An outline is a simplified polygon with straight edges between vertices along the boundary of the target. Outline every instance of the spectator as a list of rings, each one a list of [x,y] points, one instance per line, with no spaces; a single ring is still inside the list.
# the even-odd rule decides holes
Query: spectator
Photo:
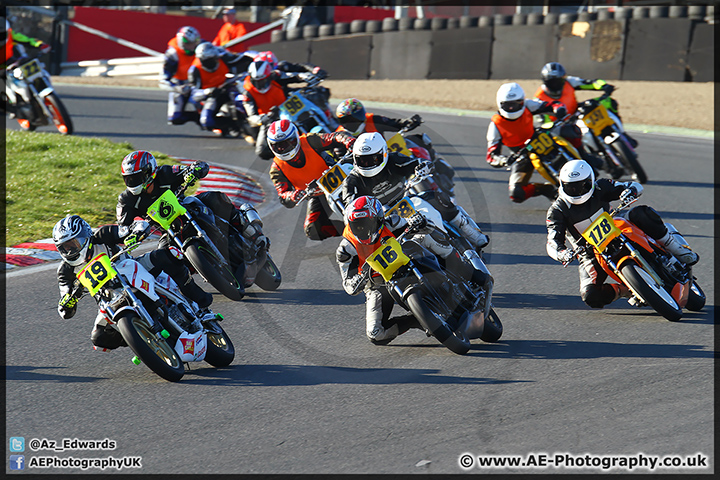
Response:
[[[243,23],[236,20],[236,10],[233,8],[226,8],[223,12],[223,19],[224,23],[212,43],[217,46],[223,46],[235,38],[241,37],[247,33],[246,29]],[[232,52],[237,53],[241,53],[245,51],[245,47],[243,42],[231,46],[227,49]]]

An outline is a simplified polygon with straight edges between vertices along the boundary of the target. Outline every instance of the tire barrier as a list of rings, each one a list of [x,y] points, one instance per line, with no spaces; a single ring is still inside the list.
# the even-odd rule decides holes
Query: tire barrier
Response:
[[[490,79],[521,79],[540,78],[540,70],[545,63],[557,60],[558,56],[558,47],[557,26],[551,25],[525,25],[521,26],[495,26],[493,30],[494,42],[493,40],[490,74]]]
[[[685,81],[692,20],[685,18],[681,19],[659,18],[632,19],[628,31],[624,57],[623,80],[638,80],[671,81],[680,82]]]
[[[462,34],[459,38],[457,32],[450,30],[434,31],[431,38],[432,43],[428,79],[488,79],[490,74],[490,54],[493,40],[492,27],[479,28],[463,29]]]

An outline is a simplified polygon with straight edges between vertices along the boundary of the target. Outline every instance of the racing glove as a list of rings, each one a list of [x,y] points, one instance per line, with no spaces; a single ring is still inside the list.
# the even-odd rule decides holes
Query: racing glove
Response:
[[[489,163],[492,167],[496,168],[500,168],[505,167],[508,163],[508,158],[507,156],[498,154],[499,155],[493,155],[492,159]]]
[[[418,164],[415,168],[415,175],[419,177],[425,177],[431,175],[433,170],[433,164],[430,162],[423,162]]]
[[[124,243],[125,247],[131,248],[135,248],[146,238],[149,233],[150,227],[148,222],[143,220],[138,222],[133,226],[132,233],[125,238]]]
[[[417,232],[427,227],[427,220],[421,213],[416,213],[407,219],[408,224],[407,229],[408,232]]]
[[[46,54],[51,52],[52,48],[49,44],[43,43],[37,47],[39,48],[39,49],[42,54]]]
[[[328,77],[328,72],[318,66],[317,66],[312,70],[312,74],[316,76],[319,79],[323,80]]]
[[[304,190],[295,190],[290,197],[291,201],[296,204],[300,202],[307,194],[308,193]]]
[[[605,84],[602,89],[604,93],[605,93],[609,96],[614,92],[615,86],[610,84]]]
[[[184,174],[184,178],[186,182],[192,177],[196,179],[204,178],[209,172],[209,166],[206,162],[202,161],[194,161],[190,166],[185,169]]]
[[[403,128],[407,128],[409,130],[416,128],[422,123],[422,119],[420,115],[416,114],[406,119],[401,120],[401,124]]]
[[[367,277],[363,274],[358,274],[350,278],[345,281],[346,287],[346,291],[351,295],[355,295],[361,291],[367,282]]]
[[[68,319],[74,316],[75,312],[76,312],[78,299],[70,294],[71,293],[66,293],[60,300],[58,303],[58,312],[60,316],[64,319]]]
[[[621,192],[619,199],[621,203],[625,203],[629,202],[638,197],[636,189],[632,186],[630,186]]]
[[[553,107],[553,114],[559,119],[560,119],[564,118],[567,114],[567,110],[565,106],[561,104],[558,104]]]
[[[568,264],[573,261],[574,256],[573,252],[569,249],[565,248],[565,249],[559,251],[557,254],[558,261],[562,263],[564,265]]]

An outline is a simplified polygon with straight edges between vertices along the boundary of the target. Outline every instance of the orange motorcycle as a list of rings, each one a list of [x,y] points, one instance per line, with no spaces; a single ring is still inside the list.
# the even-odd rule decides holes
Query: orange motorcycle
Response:
[[[629,288],[633,296],[628,301],[633,305],[651,307],[662,316],[671,321],[679,321],[683,314],[682,308],[692,311],[700,311],[705,305],[706,297],[692,273],[692,268],[680,262],[660,244],[626,219],[617,214],[638,199],[632,197],[610,212],[601,212],[581,234],[594,251],[595,256],[600,265],[613,279]]]

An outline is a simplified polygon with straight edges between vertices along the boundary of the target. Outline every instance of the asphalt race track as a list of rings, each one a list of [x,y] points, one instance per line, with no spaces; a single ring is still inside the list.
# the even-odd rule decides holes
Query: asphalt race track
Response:
[[[259,209],[284,279],[278,292],[265,292],[253,286],[244,301],[232,302],[215,292],[213,308],[225,316],[223,325],[236,346],[235,362],[221,370],[196,362],[177,385],[163,380],[143,366],[133,366],[128,348],[108,353],[94,352],[89,337],[96,311],[92,298],[82,299],[77,316],[65,322],[58,317],[55,266],[30,267],[7,274],[6,341],[6,434],[26,438],[25,461],[41,456],[65,458],[141,457],[142,470],[128,469],[123,473],[163,474],[296,473],[603,473],[602,468],[579,468],[586,456],[708,456],[706,469],[655,469],[654,473],[714,473],[713,339],[714,305],[713,145],[710,140],[638,133],[640,159],[650,178],[642,199],[678,227],[702,258],[694,272],[709,299],[703,313],[687,312],[680,322],[672,324],[647,308],[637,309],[622,300],[603,310],[591,310],[579,300],[577,264],[565,269],[546,255],[544,218],[549,202],[543,196],[515,205],[507,197],[507,170],[490,168],[484,160],[487,119],[428,113],[420,130],[430,133],[438,150],[458,170],[458,200],[492,238],[485,258],[495,279],[494,305],[506,329],[498,345],[475,340],[468,356],[458,356],[415,329],[385,346],[373,346],[364,335],[364,296],[349,297],[342,289],[333,255],[339,239],[312,242],[301,232],[305,208],[281,208],[267,178],[269,163],[258,159],[245,141],[218,138],[191,125],[166,125],[166,93],[144,89],[59,86],[58,91],[72,116],[77,136],[100,136],[181,157],[200,159],[252,172],[266,187],[266,201]],[[525,467],[494,469],[477,467],[477,456],[550,455],[562,453],[581,458],[572,469]],[[118,443],[112,451],[31,451],[30,439],[107,439]],[[97,473],[101,470],[54,467],[36,473]],[[468,471],[460,467],[459,458],[466,453],[476,458]],[[114,206],[117,192],[108,192],[108,206]],[[651,472],[646,467],[611,472]],[[409,112],[381,112],[393,116],[407,116]]]

